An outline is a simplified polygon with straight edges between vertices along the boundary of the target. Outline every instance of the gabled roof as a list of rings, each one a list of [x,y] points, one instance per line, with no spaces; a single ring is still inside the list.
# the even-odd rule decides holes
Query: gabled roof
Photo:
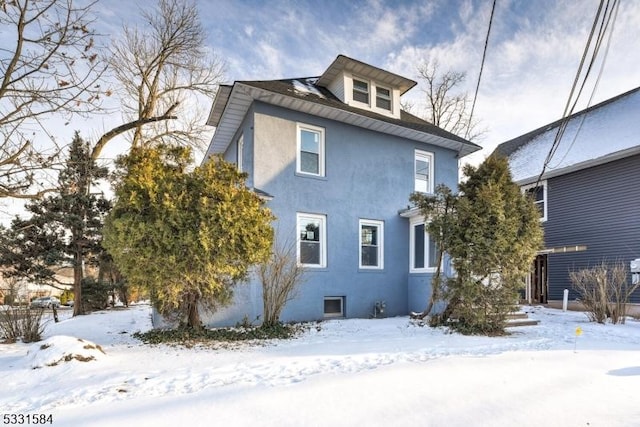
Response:
[[[318,77],[264,81],[237,81],[232,86],[226,85],[220,87],[213,104],[207,124],[217,127],[207,153],[221,153],[225,151],[252,103],[258,101],[361,127],[367,129],[398,136],[458,151],[461,157],[481,149],[481,147],[401,110],[401,118],[397,119],[366,110],[350,106],[342,102],[327,89],[317,84]]]
[[[640,87],[598,104],[570,116],[565,132],[542,178],[550,178],[601,164],[640,153]],[[520,184],[526,184],[537,180],[557,133],[562,120],[558,120],[499,145],[494,152],[508,157],[511,171],[514,181]]]
[[[379,83],[385,84],[391,87],[399,89],[401,95],[415,86],[417,82],[399,75],[390,72],[342,55],[338,55],[331,65],[327,69],[318,79],[316,84],[320,86],[327,87],[341,72],[346,71],[361,77],[373,80]]]

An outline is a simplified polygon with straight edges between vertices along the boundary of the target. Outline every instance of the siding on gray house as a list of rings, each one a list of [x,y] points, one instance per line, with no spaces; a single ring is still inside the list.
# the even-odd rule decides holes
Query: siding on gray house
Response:
[[[564,289],[570,289],[570,299],[578,298],[569,279],[569,272],[597,266],[603,263],[622,262],[628,270],[630,261],[640,257],[640,132],[638,113],[640,109],[640,86],[576,113],[500,144],[493,153],[507,156],[513,179],[526,191],[530,191],[541,173],[542,190],[537,195],[546,194],[546,219],[543,223],[545,234],[545,247],[532,270],[531,290],[535,299],[562,300]],[[640,289],[631,298],[632,302],[640,303]],[[547,278],[548,295],[539,292]],[[562,138],[556,139],[561,125],[565,125]],[[549,153],[555,153],[549,163]]]
[[[550,248],[578,245],[587,245],[587,251],[548,254],[548,279],[550,300],[562,300],[564,288],[570,289],[570,300],[578,297],[572,289],[568,273],[570,271],[598,265],[604,261],[610,262],[621,261],[628,267],[630,261],[640,257],[640,155],[636,155],[549,179],[547,183],[548,207],[548,220],[544,223],[545,235],[545,247]],[[631,302],[640,302],[640,292],[635,292]]]

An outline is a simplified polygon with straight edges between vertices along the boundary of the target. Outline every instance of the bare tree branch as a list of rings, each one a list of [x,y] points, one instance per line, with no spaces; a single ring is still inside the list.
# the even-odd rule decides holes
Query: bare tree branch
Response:
[[[464,136],[469,128],[469,140],[477,140],[487,131],[478,128],[479,122],[470,118],[468,93],[453,93],[464,81],[466,77],[466,73],[449,70],[443,73],[439,72],[439,65],[437,61],[426,61],[418,67],[419,78],[423,83],[423,91],[426,97],[426,110],[425,119],[435,125],[456,135]]]
[[[45,155],[44,143],[35,144],[42,130],[47,134],[43,119],[58,115],[69,116],[77,114],[85,116],[101,110],[101,96],[108,96],[109,92],[101,89],[100,80],[107,65],[99,60],[98,36],[90,27],[94,20],[90,13],[94,2],[77,7],[72,0],[14,0],[1,2],[0,13],[1,40],[0,57],[0,170],[0,197],[35,198],[48,191],[36,177],[36,171],[49,169],[58,159],[61,150],[54,145]]]
[[[189,145],[197,147],[203,143],[207,133],[204,128],[205,117],[194,115],[197,109],[193,107],[199,96],[213,97],[223,76],[224,64],[205,47],[206,34],[200,22],[195,5],[188,0],[159,0],[157,9],[143,9],[141,13],[145,23],[145,28],[125,26],[121,38],[112,44],[110,66],[120,86],[118,91],[126,123],[107,132],[96,145],[92,154],[93,159],[98,158],[106,143],[118,135],[130,132],[128,136],[132,146],[152,145],[162,143],[173,145]]]

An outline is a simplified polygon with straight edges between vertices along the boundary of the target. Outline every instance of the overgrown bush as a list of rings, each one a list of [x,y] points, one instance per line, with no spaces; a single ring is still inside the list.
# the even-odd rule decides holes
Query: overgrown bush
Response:
[[[620,323],[625,323],[626,311],[630,296],[637,289],[640,284],[628,284],[628,272],[625,264],[620,261],[609,264],[603,261],[599,266],[570,272],[569,275],[574,289],[578,292],[580,301],[583,305],[590,321],[605,323],[608,318],[613,324]]]
[[[43,308],[34,309],[26,307],[17,307],[15,308],[8,308],[0,311],[0,334],[3,336],[6,343],[13,343],[20,339],[26,343],[40,341],[44,328],[42,321],[42,317],[44,310]]]
[[[460,186],[460,194],[454,197],[449,190],[439,188],[435,200],[428,200],[429,196],[413,195],[411,201],[421,209],[428,223],[435,209],[438,227],[427,227],[436,246],[451,258],[455,276],[447,281],[443,290],[433,287],[438,291],[436,297],[442,298],[445,306],[442,312],[430,316],[430,326],[448,326],[457,331],[466,334],[500,335],[505,333],[507,315],[516,309],[519,291],[524,285],[524,279],[529,272],[531,263],[542,244],[542,230],[540,226],[539,214],[532,200],[522,193],[511,177],[506,158],[491,155],[479,167],[465,166],[464,171],[467,178]]]

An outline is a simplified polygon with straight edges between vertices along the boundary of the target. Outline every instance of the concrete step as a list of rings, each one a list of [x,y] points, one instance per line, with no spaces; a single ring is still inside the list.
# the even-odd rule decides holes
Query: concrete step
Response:
[[[528,314],[523,312],[515,312],[507,315],[507,319],[509,320],[522,319],[528,319]]]
[[[539,324],[539,320],[525,319],[511,319],[513,320],[509,320],[505,323],[507,328],[511,327],[530,326],[534,326]]]

